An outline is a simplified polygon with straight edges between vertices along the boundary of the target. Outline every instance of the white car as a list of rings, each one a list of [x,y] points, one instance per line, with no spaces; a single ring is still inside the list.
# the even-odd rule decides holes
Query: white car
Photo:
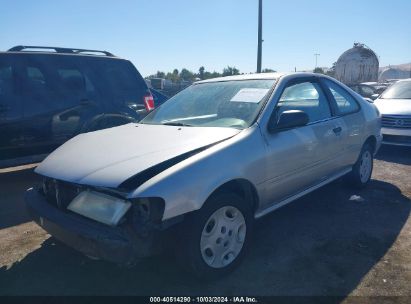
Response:
[[[254,220],[259,218],[334,180],[347,174],[354,185],[364,187],[370,180],[373,167],[373,157],[381,144],[380,117],[376,107],[342,84],[327,76],[307,73],[285,74],[276,73],[233,76],[198,82],[171,98],[140,122],[100,131],[80,135],[64,144],[44,160],[35,171],[45,178],[42,187],[30,189],[26,197],[27,204],[35,220],[52,235],[89,256],[97,257],[120,263],[133,263],[137,258],[151,254],[167,243],[172,243],[181,263],[200,277],[212,278],[232,270],[240,261],[249,245]]]
[[[391,86],[374,102],[382,115],[382,122],[383,144],[406,146],[411,146],[411,79],[404,79],[406,80],[401,80],[395,83]]]

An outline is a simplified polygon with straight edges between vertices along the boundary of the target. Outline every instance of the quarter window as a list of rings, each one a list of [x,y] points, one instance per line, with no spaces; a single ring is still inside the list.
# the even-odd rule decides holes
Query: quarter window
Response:
[[[350,95],[347,91],[342,88],[337,84],[329,80],[325,80],[325,82],[327,86],[330,90],[335,100],[339,114],[342,115],[353,113],[357,111],[358,111],[359,107],[356,101],[353,96]]]
[[[320,87],[318,83],[313,82],[303,82],[286,87],[279,100],[276,111],[278,117],[282,112],[290,110],[300,110],[305,112],[309,117],[309,121],[310,123],[326,119],[331,117],[331,113],[327,99]]]

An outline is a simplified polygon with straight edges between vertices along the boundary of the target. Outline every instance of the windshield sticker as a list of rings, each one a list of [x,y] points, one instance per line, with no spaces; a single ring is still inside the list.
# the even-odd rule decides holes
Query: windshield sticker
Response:
[[[229,101],[234,102],[240,102],[255,103],[259,103],[269,91],[269,89],[253,88],[243,88]]]

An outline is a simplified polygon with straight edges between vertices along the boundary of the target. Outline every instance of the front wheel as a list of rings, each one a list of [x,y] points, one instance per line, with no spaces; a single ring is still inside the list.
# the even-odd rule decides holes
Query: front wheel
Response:
[[[366,186],[369,182],[371,178],[373,167],[373,149],[369,144],[365,144],[357,161],[354,165],[352,171],[349,176],[349,179],[352,185],[357,188],[362,188]]]
[[[177,254],[180,260],[185,267],[197,276],[204,279],[212,279],[223,275],[234,269],[240,262],[249,244],[252,230],[253,218],[252,209],[250,205],[246,203],[242,197],[230,192],[222,192],[211,197],[205,204],[201,210],[193,214],[182,226],[179,235],[179,245],[177,248]]]

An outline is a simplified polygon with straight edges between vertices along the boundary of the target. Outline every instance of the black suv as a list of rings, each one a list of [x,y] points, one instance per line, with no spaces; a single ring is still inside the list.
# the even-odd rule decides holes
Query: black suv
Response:
[[[118,58],[108,52],[92,50],[47,47],[17,46],[6,52],[0,52],[0,167],[38,161],[64,142],[77,134],[112,127],[139,120],[154,108],[154,100],[143,78],[130,61]]]

